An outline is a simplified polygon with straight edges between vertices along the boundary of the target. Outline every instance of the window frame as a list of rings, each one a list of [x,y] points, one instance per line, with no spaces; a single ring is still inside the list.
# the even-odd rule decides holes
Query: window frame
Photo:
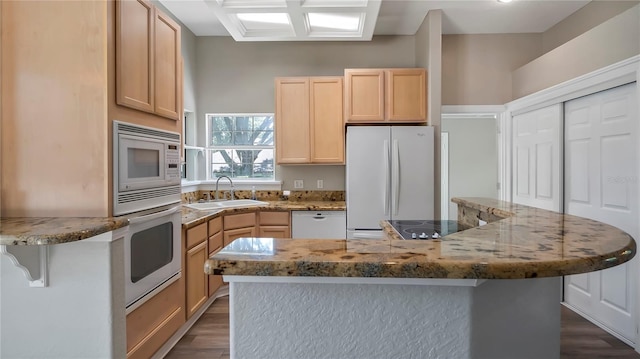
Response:
[[[273,176],[269,178],[251,177],[245,178],[231,177],[234,183],[239,182],[244,182],[249,183],[253,182],[262,183],[272,183],[277,182],[276,177],[276,164],[275,160],[276,150],[275,117],[275,113],[262,112],[258,113],[205,113],[205,138],[206,144],[204,148],[205,152],[206,168],[206,181],[216,181],[218,177],[213,176],[212,160],[213,152],[217,150],[273,150]],[[273,145],[235,145],[215,146],[211,144],[212,134],[212,128],[211,117],[224,117],[273,117]]]

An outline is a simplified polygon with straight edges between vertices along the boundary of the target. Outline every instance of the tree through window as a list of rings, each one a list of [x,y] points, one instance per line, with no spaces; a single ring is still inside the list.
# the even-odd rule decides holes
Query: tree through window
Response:
[[[214,179],[221,176],[225,175],[235,179],[258,179],[271,180],[275,179],[274,168],[274,114],[207,114],[208,130],[207,139],[210,162],[210,178]]]

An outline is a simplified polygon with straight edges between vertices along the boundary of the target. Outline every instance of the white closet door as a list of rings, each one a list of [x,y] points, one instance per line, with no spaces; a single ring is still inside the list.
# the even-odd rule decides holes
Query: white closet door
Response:
[[[561,153],[562,133],[562,103],[550,106],[513,117],[513,183],[512,187],[513,193],[513,202],[525,205],[556,211],[561,211],[562,195],[562,157]]]
[[[570,101],[565,103],[565,213],[593,219],[610,224],[627,232],[637,240],[639,215],[638,208],[638,163],[640,159],[638,147],[638,108],[636,84],[633,83]],[[565,302],[625,341],[633,344],[636,340],[637,259],[629,263],[606,270],[590,273],[565,277]]]

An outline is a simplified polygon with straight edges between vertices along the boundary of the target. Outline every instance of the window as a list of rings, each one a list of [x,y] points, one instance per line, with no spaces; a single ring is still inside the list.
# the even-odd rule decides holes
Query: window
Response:
[[[215,179],[224,175],[234,179],[275,180],[274,168],[274,114],[207,114],[207,149],[210,166],[209,179]]]

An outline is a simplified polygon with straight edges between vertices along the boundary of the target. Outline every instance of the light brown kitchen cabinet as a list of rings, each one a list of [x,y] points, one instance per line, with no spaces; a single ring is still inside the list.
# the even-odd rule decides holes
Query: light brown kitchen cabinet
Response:
[[[208,300],[208,279],[204,271],[204,264],[208,256],[208,234],[207,223],[203,223],[199,225],[186,230],[185,251],[184,261],[185,273],[186,311],[186,319],[188,319]]]
[[[345,98],[344,102],[346,118],[346,122],[380,122],[384,121],[384,70],[380,69],[345,69],[344,75],[345,81],[344,92]]]
[[[128,359],[149,358],[185,323],[184,310],[183,306],[184,302],[184,283],[181,278],[157,294],[139,307],[134,310],[126,316],[126,350]]]
[[[309,126],[309,78],[276,78],[275,82],[276,104],[276,125],[275,129],[276,137],[276,160],[278,164],[297,163],[309,163],[311,159],[310,149]]]
[[[232,242],[234,239],[244,237],[256,237],[256,214],[252,212],[253,213],[248,213],[228,215],[224,216],[223,224],[224,230],[223,242],[225,246]]]
[[[345,159],[344,155],[345,139],[345,130],[343,118],[343,77],[310,77],[310,135],[311,163],[322,163],[343,164]]]
[[[176,120],[180,118],[182,105],[181,66],[180,52],[181,46],[181,30],[179,25],[147,0],[116,1],[116,39],[115,43],[116,61],[116,98],[117,104]]]
[[[263,211],[259,213],[259,237],[276,238],[291,238],[290,231],[290,211]]]
[[[412,122],[426,122],[426,71],[421,68],[404,68],[400,69],[345,69],[345,122],[350,123]]]
[[[292,78],[275,78],[276,93],[276,161],[280,164],[302,164],[319,163],[344,164],[344,142],[345,138],[343,116],[343,77],[294,77]]]
[[[223,228],[222,217],[218,217],[208,221],[208,229],[209,235],[208,244],[209,258],[222,249],[224,245],[223,240]],[[208,275],[208,296],[210,297],[219,289],[222,284],[222,275]]]

